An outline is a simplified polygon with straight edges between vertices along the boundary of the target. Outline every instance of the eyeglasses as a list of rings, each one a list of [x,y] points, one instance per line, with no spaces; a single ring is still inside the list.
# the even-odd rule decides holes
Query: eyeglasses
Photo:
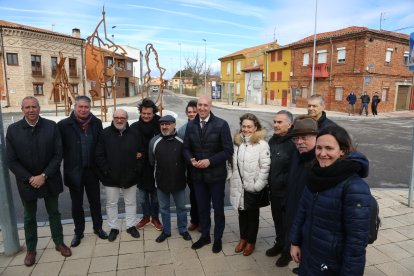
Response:
[[[313,137],[310,135],[304,135],[302,136],[296,136],[291,138],[291,140],[295,143],[299,141],[300,140],[304,141],[305,142],[311,138],[309,137]]]
[[[121,120],[119,121],[127,120],[127,118],[125,117],[113,117],[114,120]]]
[[[171,122],[162,122],[161,121],[160,126],[169,126],[174,123]]]

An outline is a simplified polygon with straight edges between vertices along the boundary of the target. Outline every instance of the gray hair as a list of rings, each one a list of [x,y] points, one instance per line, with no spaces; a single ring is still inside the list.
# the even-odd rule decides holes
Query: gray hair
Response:
[[[307,99],[310,100],[315,99],[319,100],[320,104],[323,105],[325,104],[324,97],[322,95],[318,94],[315,94],[311,96]]]
[[[23,105],[23,104],[25,100],[30,100],[28,99],[33,100],[37,103],[37,105],[39,108],[40,106],[39,102],[37,98],[33,96],[27,96],[25,97],[24,97],[21,103],[21,108],[25,107]]]
[[[76,96],[75,99],[75,104],[79,102],[80,101],[84,101],[89,103],[90,104],[91,104],[91,100],[88,96],[80,95],[78,96]]]
[[[123,112],[126,118],[127,119],[128,119],[128,115],[127,111],[126,111],[123,109],[118,109],[114,111],[113,116],[114,118],[115,116],[115,115],[118,111]]]
[[[292,113],[286,110],[281,110],[277,112],[276,115],[279,115],[284,114],[287,118],[291,124],[293,122],[294,118]]]

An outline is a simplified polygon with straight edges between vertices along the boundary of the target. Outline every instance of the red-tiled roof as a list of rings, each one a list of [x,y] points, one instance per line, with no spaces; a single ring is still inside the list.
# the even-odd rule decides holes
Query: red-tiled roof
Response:
[[[271,43],[267,43],[260,45],[251,47],[243,49],[233,53],[220,58],[219,59],[219,60],[224,59],[235,56],[244,55],[262,49],[270,48],[270,46],[274,45],[274,47],[279,47],[279,45],[278,44],[274,42],[269,42]]]
[[[263,64],[259,64],[255,65],[243,68],[241,71],[246,72],[261,71],[263,71]]]
[[[367,28],[367,27],[352,26],[346,28],[329,32],[320,33],[316,34],[316,40],[320,40],[330,38],[338,37],[347,35],[360,33],[370,31],[368,32],[373,32],[379,34],[383,34],[398,37],[398,38],[409,39],[409,36],[406,34],[388,31],[382,30],[376,30]],[[290,45],[294,45],[306,43],[313,41],[314,37],[314,35],[312,35],[297,41]]]
[[[59,33],[47,30],[29,26],[16,23],[10,22],[4,20],[0,20],[0,27],[4,27],[16,29],[25,30],[42,33],[53,35],[61,36],[70,38],[79,39],[83,39],[81,38],[77,38],[72,36]]]

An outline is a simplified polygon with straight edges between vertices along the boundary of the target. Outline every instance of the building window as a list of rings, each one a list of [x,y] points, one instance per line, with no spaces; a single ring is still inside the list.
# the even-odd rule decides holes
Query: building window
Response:
[[[335,100],[338,101],[342,101],[343,99],[343,87],[336,87],[335,90]]]
[[[7,53],[7,65],[18,65],[18,54],[16,53]]]
[[[57,73],[57,57],[51,57],[51,68],[52,76],[55,77]]]
[[[274,62],[275,60],[275,52],[271,52],[271,62]]]
[[[118,67],[122,68],[123,70],[125,67],[125,61],[123,60],[118,60]]]
[[[76,94],[78,94],[78,84],[77,83],[75,84],[70,84],[73,92]]]
[[[303,66],[308,66],[309,64],[309,53],[304,53],[303,56]]]
[[[327,50],[319,50],[321,51],[317,51],[318,59],[318,64],[325,63],[327,63]]]
[[[33,83],[33,92],[35,96],[38,95],[43,95],[43,83]]]
[[[31,55],[31,59],[32,75],[39,76],[43,75],[42,74],[41,63],[41,56],[37,55]]]
[[[302,87],[302,98],[307,99],[308,95],[308,88],[306,87]]]
[[[270,100],[274,100],[274,96],[275,92],[274,94],[275,91],[274,90],[270,90]]]
[[[409,62],[409,51],[405,51],[404,53],[403,62],[404,65],[408,66]]]
[[[385,61],[386,65],[390,65],[391,59],[392,54],[393,50],[392,48],[387,48],[386,52]]]
[[[275,72],[271,72],[270,75],[270,81],[275,81]]]
[[[231,64],[229,61],[227,64],[227,75],[230,75],[231,71]]]
[[[126,63],[127,65],[127,69],[128,71],[132,71],[132,66],[133,68],[132,63],[133,62],[128,62]]]
[[[278,72],[277,73],[277,81],[282,81],[282,72],[280,71]]]
[[[241,72],[241,61],[237,61],[236,68],[236,74],[240,74]]]
[[[236,84],[236,94],[239,95],[240,95],[240,84],[238,81]]]
[[[282,61],[283,57],[283,52],[282,51],[278,51],[277,55],[278,53],[277,59],[278,61]]]
[[[73,59],[69,58],[69,76],[72,77],[77,77],[77,68],[76,59]]]
[[[382,92],[381,98],[382,102],[386,102],[388,98],[389,88],[387,87],[383,87]]]
[[[105,61],[106,67],[109,67],[113,65],[113,58],[111,57],[105,57]]]
[[[346,48],[344,47],[340,48],[337,48],[337,63],[345,63],[346,52]]]

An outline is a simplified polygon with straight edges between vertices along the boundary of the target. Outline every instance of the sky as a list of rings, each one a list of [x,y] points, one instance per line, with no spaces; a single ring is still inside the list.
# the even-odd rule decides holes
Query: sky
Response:
[[[145,45],[151,42],[158,53],[160,65],[166,69],[165,78],[169,79],[178,71],[185,66],[185,60],[198,58],[218,73],[220,69],[218,58],[222,57],[242,49],[255,46],[276,40],[282,46],[314,34],[316,3],[318,3],[316,33],[331,31],[351,26],[363,26],[374,29],[380,29],[380,21],[382,29],[409,34],[414,31],[414,0],[408,0],[244,0],[240,1],[230,0],[155,0],[151,1],[133,0],[73,0],[69,1],[49,0],[0,0],[0,19],[30,26],[51,30],[69,35],[74,27],[81,29],[81,37],[85,38],[92,34],[102,17],[102,9],[105,5],[107,33],[118,44],[128,45],[142,50],[145,56]]]

